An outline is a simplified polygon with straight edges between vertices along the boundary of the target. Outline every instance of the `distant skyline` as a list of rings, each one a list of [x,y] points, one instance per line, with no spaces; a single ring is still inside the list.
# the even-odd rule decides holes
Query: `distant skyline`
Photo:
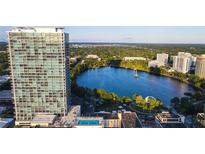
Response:
[[[205,44],[205,26],[199,26],[201,27],[195,26],[192,27],[188,26],[152,26],[65,26],[65,31],[69,33],[70,37],[70,42],[94,42],[117,43],[166,43],[187,44]],[[10,30],[15,27],[7,26],[0,26],[0,42],[1,42],[7,41],[7,36],[6,31]]]

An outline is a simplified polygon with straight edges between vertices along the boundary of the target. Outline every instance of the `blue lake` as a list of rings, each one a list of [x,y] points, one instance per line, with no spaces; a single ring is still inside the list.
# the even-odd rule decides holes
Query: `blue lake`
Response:
[[[166,105],[170,105],[170,99],[174,97],[183,97],[185,92],[194,92],[193,88],[190,86],[184,83],[172,78],[161,76],[154,75],[144,72],[138,71],[138,78],[134,77],[135,72],[136,71],[127,69],[119,68],[107,67],[103,67],[105,68],[92,69],[85,72],[84,72],[77,77],[77,82],[78,86],[86,87],[92,89],[104,89],[109,92],[113,92],[119,95],[120,96],[128,96],[132,97],[132,95],[136,93],[143,96],[143,97],[150,96],[161,99]]]

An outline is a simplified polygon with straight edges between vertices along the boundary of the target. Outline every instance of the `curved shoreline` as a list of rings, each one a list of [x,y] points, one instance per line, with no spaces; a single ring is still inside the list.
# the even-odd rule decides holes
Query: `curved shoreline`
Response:
[[[177,80],[178,81],[182,82],[190,86],[195,90],[204,91],[198,87],[196,87],[191,83],[189,81],[181,80],[179,78],[172,76],[167,75],[165,74],[161,74],[153,73],[149,71],[141,69],[138,69],[137,71],[145,72],[150,74],[153,75],[166,77]],[[136,69],[124,67],[118,66],[107,65],[105,66],[101,66],[97,67],[89,68],[80,73],[79,75],[84,72],[89,70],[90,69],[95,69],[107,67],[119,68],[124,69],[130,70],[134,70]]]

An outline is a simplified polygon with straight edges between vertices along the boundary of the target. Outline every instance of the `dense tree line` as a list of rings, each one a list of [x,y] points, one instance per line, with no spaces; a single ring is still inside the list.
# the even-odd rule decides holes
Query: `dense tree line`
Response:
[[[189,52],[192,54],[204,54],[205,50],[205,47],[203,46],[197,46],[193,47],[193,45],[156,45],[152,44],[152,45],[145,44],[143,45],[137,45],[129,47],[115,46],[100,46],[92,47],[74,48],[70,48],[70,53],[71,57],[77,56],[81,56],[84,58],[86,55],[91,54],[96,54],[102,58],[104,59],[115,58],[122,58],[128,56],[138,56],[147,58],[151,59],[156,58],[156,54],[159,53],[167,53],[171,56],[173,55],[177,55],[178,52]]]
[[[180,113],[188,115],[196,115],[196,114],[201,112],[205,112],[205,97],[204,93],[199,94],[198,92],[197,94],[193,94],[193,96],[189,97],[184,97],[180,98],[176,97],[172,99],[171,98],[172,107],[178,111]]]

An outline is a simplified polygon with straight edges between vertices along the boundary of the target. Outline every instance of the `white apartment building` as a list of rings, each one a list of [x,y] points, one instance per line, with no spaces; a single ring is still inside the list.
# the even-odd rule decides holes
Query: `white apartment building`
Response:
[[[155,120],[161,123],[182,123],[181,117],[179,115],[175,115],[165,111],[161,112],[163,113],[159,113],[155,116]]]
[[[173,68],[174,70],[182,73],[186,73],[189,72],[192,65],[192,60],[193,56],[189,53],[179,52],[177,56],[173,56]]]
[[[148,62],[148,67],[158,67],[165,66],[168,62],[168,56],[170,55],[163,53],[159,54],[157,54],[157,59],[156,60],[152,60]]]
[[[157,54],[157,59],[158,63],[162,66],[166,65],[168,62],[168,56],[170,55],[163,53],[159,54]]]

